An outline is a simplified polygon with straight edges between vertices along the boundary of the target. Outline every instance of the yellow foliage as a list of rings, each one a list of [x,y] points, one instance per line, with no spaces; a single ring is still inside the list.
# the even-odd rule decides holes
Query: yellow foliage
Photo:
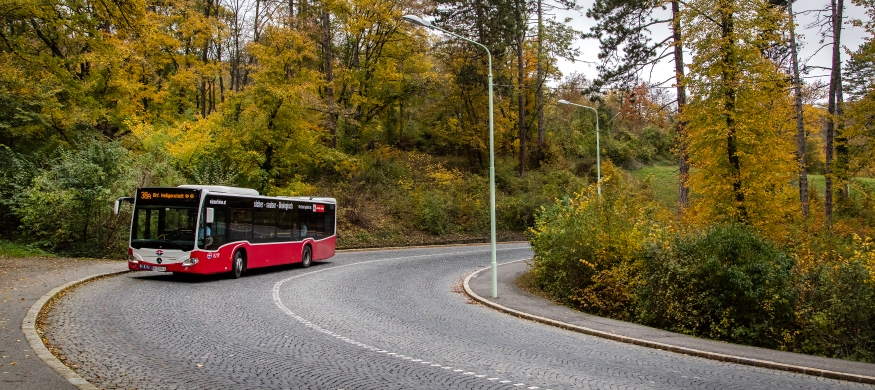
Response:
[[[854,247],[853,260],[860,260],[869,272],[870,279],[867,281],[875,286],[875,242],[869,237],[862,238],[854,233],[853,238]]]
[[[694,51],[688,81],[692,98],[683,115],[688,124],[685,140],[692,170],[688,180],[692,194],[690,221],[702,224],[724,221],[746,220],[768,235],[780,234],[784,223],[797,216],[793,182],[797,169],[793,121],[792,101],[786,87],[786,76],[777,65],[763,54],[760,45],[764,39],[778,39],[772,35],[784,28],[782,16],[764,0],[697,0],[691,9],[731,9],[722,17],[732,18],[735,25],[734,33],[727,37],[719,25],[690,10],[686,16],[690,31],[686,43]],[[735,167],[730,159],[730,141],[740,168]]]

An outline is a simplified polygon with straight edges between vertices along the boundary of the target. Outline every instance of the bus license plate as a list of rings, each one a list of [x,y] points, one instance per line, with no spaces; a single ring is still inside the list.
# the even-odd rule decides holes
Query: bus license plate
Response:
[[[166,272],[166,267],[164,266],[152,266],[152,271],[162,272]]]

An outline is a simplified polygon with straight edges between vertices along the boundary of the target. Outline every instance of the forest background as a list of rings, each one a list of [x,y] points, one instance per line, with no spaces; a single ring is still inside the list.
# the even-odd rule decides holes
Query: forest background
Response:
[[[577,7],[571,0],[408,1],[364,0],[192,0],[170,1],[10,0],[0,8],[0,239],[67,255],[117,258],[125,253],[129,216],[112,216],[111,202],[141,186],[172,186],[189,183],[249,187],[269,195],[313,195],[337,197],[339,248],[482,241],[489,231],[487,74],[494,72],[496,178],[498,226],[504,239],[530,238],[536,254],[527,284],[552,298],[594,313],[714,339],[875,362],[875,246],[872,241],[875,194],[863,178],[871,176],[875,155],[868,142],[875,129],[875,2],[855,0],[869,15],[868,21],[844,17],[842,0],[823,4],[824,45],[839,59],[842,26],[854,23],[870,34],[845,64],[834,59],[829,83],[804,82],[805,64],[798,62],[792,4],[775,0],[697,0],[685,1],[597,0],[586,12],[596,25],[581,33],[550,12]],[[557,60],[578,57],[573,42],[581,36],[600,40],[598,78],[559,72]],[[490,69],[483,49],[401,21],[404,14],[428,15],[436,25],[484,44],[494,60]],[[660,83],[640,82],[646,66],[667,58],[674,62],[675,77]],[[669,166],[670,193],[666,196],[664,180],[629,175],[652,165]],[[556,103],[562,99],[594,107],[595,112]],[[655,25],[670,25],[666,37],[650,34]],[[603,181],[596,183],[597,156],[602,157]],[[601,146],[596,152],[596,114]]]

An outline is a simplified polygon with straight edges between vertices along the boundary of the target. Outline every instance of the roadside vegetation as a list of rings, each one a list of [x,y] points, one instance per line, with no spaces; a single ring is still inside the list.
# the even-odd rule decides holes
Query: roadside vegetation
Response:
[[[47,257],[55,257],[55,255],[39,248],[30,245],[26,245],[15,242],[11,242],[6,240],[0,240],[0,258],[24,258]]]
[[[870,235],[873,208],[865,206],[874,192],[861,185],[830,232],[822,228],[822,221],[815,218],[795,220],[771,230],[759,230],[747,224],[690,220],[689,215],[679,219],[676,210],[677,196],[666,195],[677,186],[677,178],[668,167],[654,167],[632,172],[644,181],[615,168],[608,169],[600,199],[593,186],[542,210],[530,235],[536,255],[525,285],[547,293],[550,298],[589,313],[717,340],[837,358],[875,362],[875,244]]]

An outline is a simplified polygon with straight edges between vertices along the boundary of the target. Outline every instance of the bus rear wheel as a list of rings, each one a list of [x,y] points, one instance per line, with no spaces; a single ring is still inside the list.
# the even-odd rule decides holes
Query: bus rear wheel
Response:
[[[245,259],[242,251],[236,251],[233,258],[231,276],[232,278],[237,279],[241,277],[243,273],[245,266]]]
[[[300,266],[303,268],[306,268],[310,266],[312,262],[312,254],[311,247],[309,246],[305,246],[302,255],[302,261]]]

